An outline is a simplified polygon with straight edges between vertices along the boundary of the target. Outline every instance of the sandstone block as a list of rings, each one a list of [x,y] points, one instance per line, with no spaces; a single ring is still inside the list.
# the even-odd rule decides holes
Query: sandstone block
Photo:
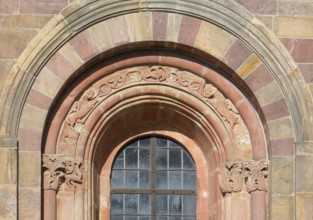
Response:
[[[9,1],[1,1],[0,8],[0,14],[17,14],[18,12],[18,10],[19,0],[13,0]]]
[[[313,155],[297,155],[296,158],[296,191],[299,192],[306,192],[313,193],[313,181],[312,183],[313,175],[312,167],[313,161]]]
[[[290,117],[284,117],[286,118],[277,119],[269,122],[268,125],[271,136],[272,139],[287,138],[293,137],[294,135],[293,127],[292,125],[292,121]]]
[[[278,15],[289,16],[312,16],[313,6],[313,2],[311,1],[307,1],[297,0],[293,1],[291,0],[287,1],[279,0],[278,3]]]
[[[14,59],[18,57],[25,48],[32,38],[37,34],[37,30],[27,29],[4,29],[0,31],[0,40],[1,38],[0,45],[0,59]]]
[[[11,184],[9,185],[0,185],[0,219],[8,220],[12,220],[17,219],[17,197],[16,186],[15,184]]]
[[[45,121],[47,113],[47,111],[28,104],[25,104],[23,112],[21,118],[20,124],[20,128],[28,129],[41,132],[43,128]]]
[[[296,197],[296,219],[301,219],[305,220],[306,219],[313,219],[313,210],[312,212],[313,204],[313,195],[311,194],[297,194]]]
[[[276,14],[277,10],[277,1],[269,0],[234,0],[245,7],[246,9],[255,14]]]
[[[282,219],[286,220],[290,220],[294,219],[294,204],[293,197],[289,196],[273,196],[272,199],[271,213],[272,215],[270,219],[275,220],[282,220]]]
[[[129,35],[130,36],[130,40],[131,42],[144,41],[148,41],[153,39],[152,34],[152,14],[149,12],[141,12],[139,13],[135,13],[129,14],[125,16],[126,21]]]
[[[258,90],[255,94],[258,101],[261,106],[267,105],[274,102],[279,100],[284,97],[281,91],[277,82],[275,80],[264,87]]]
[[[258,57],[257,55],[253,53],[253,54],[246,59],[236,71],[239,76],[243,79],[244,79],[248,76],[258,67],[262,64],[262,62]]]
[[[23,219],[36,220],[40,220],[40,212],[41,206],[40,202],[41,198],[40,190],[38,189],[20,189],[19,192],[19,198],[18,202],[19,206],[19,216]]]
[[[68,2],[67,0],[56,0],[52,1],[46,0],[21,0],[20,3],[20,12],[24,14],[56,14],[61,11],[61,10],[67,6]]]
[[[16,149],[4,148],[0,148],[0,174],[1,172],[0,180],[0,184],[16,184],[17,176],[17,153]]]
[[[3,18],[2,24],[0,24],[0,27],[5,28],[40,28],[44,26],[52,17],[52,15],[8,15]]]
[[[207,52],[213,56],[219,59],[222,59],[225,55],[228,50],[229,50],[235,39],[234,36],[224,30],[213,24],[206,22],[202,21],[200,26],[198,34],[195,41],[194,46],[203,50]]]
[[[292,157],[273,157],[271,164],[272,172],[271,180],[272,184],[272,194],[275,195],[291,195],[294,193],[293,190],[294,180],[293,182],[294,173],[293,169],[294,165],[294,162]]]
[[[19,186],[23,188],[36,187],[40,187],[41,177],[41,166],[42,168],[40,153],[38,152],[25,152],[25,151],[19,153]]]
[[[313,36],[313,18],[287,17],[276,17],[274,23],[275,21],[275,33],[280,37],[303,38],[312,38]]]

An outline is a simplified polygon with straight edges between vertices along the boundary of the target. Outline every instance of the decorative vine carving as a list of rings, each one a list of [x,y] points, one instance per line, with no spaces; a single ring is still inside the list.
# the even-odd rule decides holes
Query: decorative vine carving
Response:
[[[113,91],[133,83],[163,83],[184,89],[200,98],[209,105],[213,107],[223,120],[232,128],[240,122],[240,116],[237,110],[230,100],[225,98],[223,94],[214,86],[206,83],[204,79],[186,71],[181,71],[175,68],[163,66],[154,66],[150,67],[146,66],[139,67],[122,70],[108,76],[97,82],[84,92],[80,99],[73,104],[66,118],[67,127],[65,134],[64,141],[69,144],[75,145],[84,123],[90,113],[95,106],[106,98]]]
[[[44,183],[44,190],[53,190],[58,191],[60,186],[64,183],[70,188],[75,188],[82,183],[82,177],[83,177],[81,169],[82,169],[82,162],[76,161],[72,159],[67,158],[63,155],[45,154],[43,156],[43,161]]]
[[[245,185],[246,190],[250,193],[257,190],[262,191],[267,191],[268,167],[268,161],[264,160],[259,161],[254,161],[232,162],[228,162],[220,166],[219,173],[220,185],[222,193],[226,193],[239,192],[243,190],[243,186]]]

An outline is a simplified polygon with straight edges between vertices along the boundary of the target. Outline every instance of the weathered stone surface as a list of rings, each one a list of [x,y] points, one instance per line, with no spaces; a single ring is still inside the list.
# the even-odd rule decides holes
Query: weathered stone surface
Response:
[[[40,28],[44,26],[52,17],[52,15],[9,15],[7,16],[3,16],[1,20],[0,27],[1,28]]]
[[[296,151],[297,155],[301,155],[299,154],[306,155],[312,155],[313,153],[313,142],[312,142],[306,141],[308,142],[300,142],[296,143]]]
[[[280,99],[280,100],[272,102],[272,103],[262,107],[263,112],[267,121],[268,121],[280,118],[285,117],[289,115],[290,115],[288,107],[286,102],[285,99]]]
[[[167,32],[166,30],[167,35],[166,36],[166,40],[172,42],[177,42],[178,40],[179,31],[181,23],[182,17],[181,15],[177,14],[173,14],[169,13],[168,15],[167,28]]]
[[[138,13],[135,13],[127,15],[125,17],[130,38],[131,43],[132,42],[143,41],[148,41],[153,39],[152,34],[152,14],[149,12],[142,12]]]
[[[19,199],[18,203],[19,207],[19,216],[21,216],[26,220],[40,220],[41,218],[40,211],[41,207],[41,203],[40,199],[41,199],[40,189],[33,189],[29,188],[31,189],[20,189],[19,192]]]
[[[93,39],[94,42],[97,46],[99,51],[104,51],[112,47],[113,46],[111,41],[110,40],[109,35],[105,26],[104,22],[102,22],[95,25],[88,29],[88,31]]]
[[[248,10],[253,13],[258,14],[276,14],[277,10],[277,1],[271,0],[234,0],[237,2],[242,5]]]
[[[278,15],[289,16],[291,17],[296,16],[305,16],[312,17],[313,6],[313,2],[312,1],[298,0],[288,0],[290,1],[282,0],[278,0]]]
[[[306,83],[313,83],[313,64],[299,64],[299,68],[301,72]]]
[[[262,62],[257,55],[253,53],[253,54],[246,59],[236,71],[239,76],[243,79],[244,79],[248,76],[258,67],[262,64]]]
[[[14,64],[14,60],[9,60],[5,59],[5,60],[0,59],[0,91],[2,91],[2,89],[7,77],[7,75],[9,71],[13,66]]]
[[[273,24],[274,16],[264,15],[260,15],[256,16],[265,26],[271,30],[273,30]]]
[[[307,192],[312,193],[313,191],[313,180],[312,182],[313,176],[312,166],[313,162],[313,155],[297,155],[296,158],[296,192],[300,192],[304,193]]]
[[[52,1],[48,0],[21,0],[20,3],[20,12],[24,14],[55,14],[61,11],[68,3],[68,1],[66,0],[56,0]]]
[[[38,187],[40,186],[41,174],[41,160],[40,153],[38,152],[20,152],[19,155],[19,186],[23,188],[34,187]]]
[[[294,168],[294,162],[292,157],[273,157],[271,162],[272,170],[271,180],[272,184],[272,191],[273,195],[292,195],[294,190],[293,189],[294,183],[293,179],[294,173],[293,166]]]
[[[180,26],[178,40],[178,42],[188,45],[192,46],[193,45],[198,33],[200,27],[201,21],[201,20],[188,16],[182,16]]]
[[[37,30],[27,29],[21,30],[23,29],[4,29],[0,31],[0,40],[1,38],[0,45],[0,59],[8,59],[17,58],[20,54],[25,48],[32,38],[37,34]]]
[[[130,42],[129,41],[129,35],[125,18],[124,16],[118,16],[120,17],[112,18],[110,19],[105,21],[105,24],[108,30],[109,30],[109,34],[111,35],[111,39],[112,43],[116,46]]]
[[[275,33],[280,37],[305,38],[312,38],[313,36],[313,18],[309,18],[289,17],[276,17],[274,23],[275,21]]]
[[[295,154],[294,139],[292,138],[285,138],[281,139],[272,139],[271,142],[271,152],[273,157],[276,156],[292,156]]]
[[[294,206],[295,208],[294,200],[292,196],[273,196],[272,199],[271,214],[271,218],[269,219],[276,220],[282,220],[282,219],[286,220],[290,220],[294,219],[295,210]]]
[[[0,14],[17,14],[18,12],[18,8],[19,0],[14,0],[8,1],[2,0],[0,6]]]
[[[200,48],[215,57],[219,59],[222,59],[233,43],[235,39],[233,35],[226,31],[213,24],[206,22],[202,21],[200,26],[199,31],[194,44],[195,47]]]
[[[15,184],[11,184],[9,185],[0,185],[0,219],[8,220],[12,220],[17,219],[17,197],[16,186]]]
[[[301,63],[312,63],[313,61],[313,52],[312,54],[313,48],[313,39],[300,39],[286,38],[282,38],[281,41],[285,46],[292,56],[295,61]]]
[[[37,78],[33,86],[33,88],[42,93],[43,94],[47,95],[48,97],[53,98],[57,95],[57,93],[63,84],[65,82],[59,76],[54,73],[49,69],[45,67],[41,72]]]
[[[45,121],[47,113],[47,111],[28,104],[25,104],[23,113],[21,117],[20,126],[20,128],[28,129],[37,131],[41,132],[43,128]]]
[[[0,184],[16,184],[17,176],[17,153],[16,149],[6,148],[0,148],[0,174],[1,172],[0,180]]]
[[[311,194],[297,194],[296,197],[296,219],[310,220],[313,219],[313,213],[312,209],[313,203],[313,195]]]
[[[284,117],[286,118],[278,119],[274,120],[269,122],[268,125],[271,136],[271,138],[276,139],[282,138],[293,137],[294,135],[293,129],[292,122],[290,117]]]
[[[244,79],[244,80],[252,91],[254,91],[254,92],[264,87],[270,83],[274,81],[273,77],[272,75],[264,64],[262,64],[257,68],[248,76]]]
[[[275,81],[273,81],[273,82],[260,89],[257,91],[256,91],[255,95],[258,101],[261,106],[267,105],[274,102],[279,100],[284,97],[282,93],[277,82]]]

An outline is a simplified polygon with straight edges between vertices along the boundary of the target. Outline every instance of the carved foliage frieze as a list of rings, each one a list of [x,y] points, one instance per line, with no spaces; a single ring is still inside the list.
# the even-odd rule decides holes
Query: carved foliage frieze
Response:
[[[260,161],[254,161],[232,162],[228,162],[221,165],[219,170],[219,174],[220,186],[222,193],[226,193],[239,192],[245,189],[250,193],[254,191],[267,191],[268,173],[268,160],[262,160]]]
[[[43,168],[44,182],[43,186],[45,190],[53,190],[58,191],[60,186],[65,183],[66,187],[71,188],[75,188],[82,184],[83,177],[82,172],[82,162],[67,157],[63,155],[48,154],[44,154],[42,159],[43,161]]]
[[[66,118],[66,131],[64,137],[64,141],[69,144],[75,145],[79,135],[88,116],[93,109],[111,93],[128,85],[132,85],[136,83],[168,84],[170,86],[177,87],[185,90],[201,99],[215,110],[226,123],[232,128],[241,121],[240,115],[232,102],[228,99],[215,87],[211,84],[206,83],[205,79],[204,79],[186,71],[181,71],[176,68],[161,66],[141,66],[139,67],[131,68],[114,73],[109,76],[102,79],[94,84],[84,92],[80,99],[75,102],[71,108]]]

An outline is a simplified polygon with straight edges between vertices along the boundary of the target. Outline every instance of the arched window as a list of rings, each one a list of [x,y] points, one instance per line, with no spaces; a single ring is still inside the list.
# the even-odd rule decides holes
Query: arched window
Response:
[[[111,220],[196,220],[196,174],[195,165],[190,155],[182,146],[171,140],[158,137],[150,137],[148,138],[140,139],[130,143],[122,149],[115,159],[112,170],[111,183]]]

